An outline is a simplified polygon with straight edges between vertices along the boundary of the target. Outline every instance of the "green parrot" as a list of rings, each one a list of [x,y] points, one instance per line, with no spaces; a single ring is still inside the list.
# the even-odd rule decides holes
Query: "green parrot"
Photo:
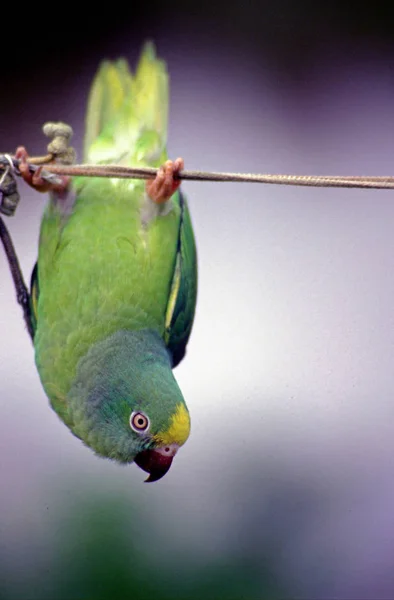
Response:
[[[22,146],[16,153],[23,178],[38,191],[50,191],[50,199],[42,220],[37,263],[32,274],[30,295],[31,319],[36,363],[42,384],[53,408],[69,429],[98,455],[123,463],[134,463],[150,474],[147,481],[157,481],[167,472],[177,451],[187,440],[190,430],[189,412],[172,371],[183,358],[194,318],[197,286],[197,267],[195,241],[186,199],[180,192],[177,174],[183,167],[183,160],[167,161],[166,149],[168,101],[168,76],[165,63],[157,58],[153,44],[149,43],[144,46],[135,75],[131,75],[126,60],[103,61],[94,79],[88,101],[84,150],[84,163],[161,167],[156,178],[148,181],[109,178],[63,178],[59,185],[45,183],[38,168],[34,175],[29,171],[27,151]]]

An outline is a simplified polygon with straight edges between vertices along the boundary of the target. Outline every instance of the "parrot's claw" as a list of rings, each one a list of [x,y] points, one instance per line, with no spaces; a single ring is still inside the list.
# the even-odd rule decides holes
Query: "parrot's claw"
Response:
[[[184,162],[182,158],[178,158],[174,161],[168,160],[160,168],[155,178],[147,180],[146,185],[146,192],[153,202],[158,204],[162,204],[169,200],[176,190],[180,187],[181,180],[176,177],[184,167]]]
[[[19,170],[24,181],[31,187],[37,191],[42,193],[53,192],[61,195],[66,192],[70,182],[70,177],[66,176],[60,176],[61,183],[55,184],[44,180],[41,176],[42,167],[39,167],[36,171],[32,172],[30,171],[28,163],[28,154],[25,147],[21,146],[16,149],[15,158],[19,160]]]

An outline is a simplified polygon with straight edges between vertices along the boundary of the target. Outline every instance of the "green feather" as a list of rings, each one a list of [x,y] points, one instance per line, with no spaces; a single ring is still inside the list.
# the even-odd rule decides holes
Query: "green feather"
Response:
[[[189,427],[187,411],[179,408],[185,403],[170,370],[183,356],[193,321],[196,298],[196,259],[194,237],[186,201],[178,192],[160,209],[145,194],[145,185],[143,181],[91,178],[75,178],[73,186],[76,197],[71,210],[62,198],[52,197],[44,214],[41,227],[38,263],[32,278],[32,307],[34,312],[36,361],[42,383],[54,409],[75,434],[99,454],[124,462],[131,461],[147,442],[139,442],[128,425],[129,412],[137,408],[148,412],[151,423],[151,444],[158,446],[159,440],[183,442]],[[166,157],[168,78],[164,63],[156,58],[153,46],[149,43],[144,49],[135,77],[131,76],[125,61],[103,62],[94,80],[88,103],[85,144],[85,159],[90,161],[123,162],[155,165]],[[136,353],[136,346],[129,341],[138,333],[142,336],[137,351],[160,357],[148,365]],[[119,340],[117,358],[111,358],[112,372],[108,372],[108,352],[113,353],[113,340]],[[105,403],[100,393],[111,399]]]
[[[171,371],[169,357],[158,335],[153,331],[144,329],[139,331],[119,331],[99,343],[92,346],[79,364],[77,375],[68,395],[68,401],[72,410],[73,420],[69,425],[74,434],[90,446],[97,454],[123,462],[130,462],[136,453],[152,445],[151,439],[134,437],[130,431],[129,418],[133,409],[142,410],[149,415],[152,421],[150,433],[153,437],[170,428],[174,405],[178,405],[184,403],[182,395]]]
[[[177,259],[167,309],[166,322],[165,341],[173,356],[173,366],[177,365],[183,358],[192,328],[196,303],[197,287],[197,264],[196,251],[193,230],[187,204],[183,196],[179,195],[181,217],[179,231]]]
[[[84,147],[84,161],[94,163],[105,162],[134,165],[148,165],[158,166],[166,160],[166,150],[168,111],[168,73],[164,62],[156,58],[155,50],[152,43],[147,43],[144,47],[135,76],[131,75],[126,61],[122,58],[113,63],[106,61],[102,63],[94,80],[89,96]]]

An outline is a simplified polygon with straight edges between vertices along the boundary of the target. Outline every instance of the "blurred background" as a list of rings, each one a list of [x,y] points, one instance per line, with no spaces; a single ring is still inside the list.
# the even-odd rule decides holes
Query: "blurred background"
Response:
[[[394,197],[392,192],[189,182],[182,185],[189,199],[198,244],[200,276],[196,321],[186,357],[175,373],[192,415],[192,434],[166,477],[156,485],[143,485],[144,474],[134,466],[123,468],[98,458],[74,438],[49,407],[35,370],[33,352],[15,296],[5,257],[0,257],[0,409],[0,600],[145,598],[162,599],[394,599]],[[85,104],[90,82],[101,58],[126,56],[134,67],[144,39],[153,38],[171,73],[170,156],[184,156],[186,168],[243,172],[394,175],[394,44],[392,3],[315,2],[310,0],[173,2],[158,2],[98,7],[80,16],[78,6],[19,9],[17,22],[9,15],[2,26],[15,35],[13,45],[3,51],[0,105],[0,151],[12,151],[23,143],[32,154],[44,154],[47,142],[40,130],[45,121],[62,119],[73,126],[75,147],[81,149]],[[27,279],[35,262],[39,224],[46,198],[21,185],[22,200],[15,217],[7,220]]]

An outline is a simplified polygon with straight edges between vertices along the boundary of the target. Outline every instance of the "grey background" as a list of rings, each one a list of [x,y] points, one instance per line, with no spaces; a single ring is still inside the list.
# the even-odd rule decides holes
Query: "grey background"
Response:
[[[106,566],[118,539],[111,523],[121,513],[120,528],[138,556],[146,558],[154,578],[160,568],[178,583],[158,582],[169,587],[169,597],[186,597],[177,574],[194,589],[199,569],[213,569],[205,587],[206,598],[394,598],[393,372],[394,322],[394,207],[392,192],[187,182],[182,186],[189,199],[198,247],[200,275],[197,314],[187,356],[175,372],[192,414],[192,434],[166,478],[152,486],[142,485],[143,475],[135,466],[124,468],[97,458],[69,433],[49,407],[34,366],[33,352],[16,300],[4,256],[0,262],[0,372],[2,377],[0,435],[0,597],[37,598],[53,592],[51,580],[65,581],[76,562],[83,572],[89,567],[93,552],[78,539],[63,541],[89,521],[91,530],[107,522],[108,531],[98,535],[93,547],[106,546]],[[32,154],[43,153],[46,142],[39,129],[46,120],[64,120],[74,127],[76,148],[81,148],[86,94],[100,58],[124,55],[134,65],[143,39],[153,38],[171,73],[170,156],[182,155],[188,168],[228,171],[321,174],[393,174],[394,87],[390,11],[384,3],[355,15],[348,4],[252,3],[243,9],[239,4],[159,5],[154,3],[131,14],[100,14],[96,26],[87,22],[66,23],[70,33],[61,39],[43,19],[43,31],[28,30],[12,64],[4,65],[0,128],[1,151],[12,151],[23,142]],[[15,219],[7,220],[27,278],[35,262],[38,230],[45,199],[21,184],[22,200]],[[220,588],[230,576],[217,565],[235,565],[241,573],[228,597]],[[63,586],[56,597],[84,597],[80,586]],[[98,506],[109,506],[93,524],[88,519]],[[130,573],[136,567],[130,554]]]

